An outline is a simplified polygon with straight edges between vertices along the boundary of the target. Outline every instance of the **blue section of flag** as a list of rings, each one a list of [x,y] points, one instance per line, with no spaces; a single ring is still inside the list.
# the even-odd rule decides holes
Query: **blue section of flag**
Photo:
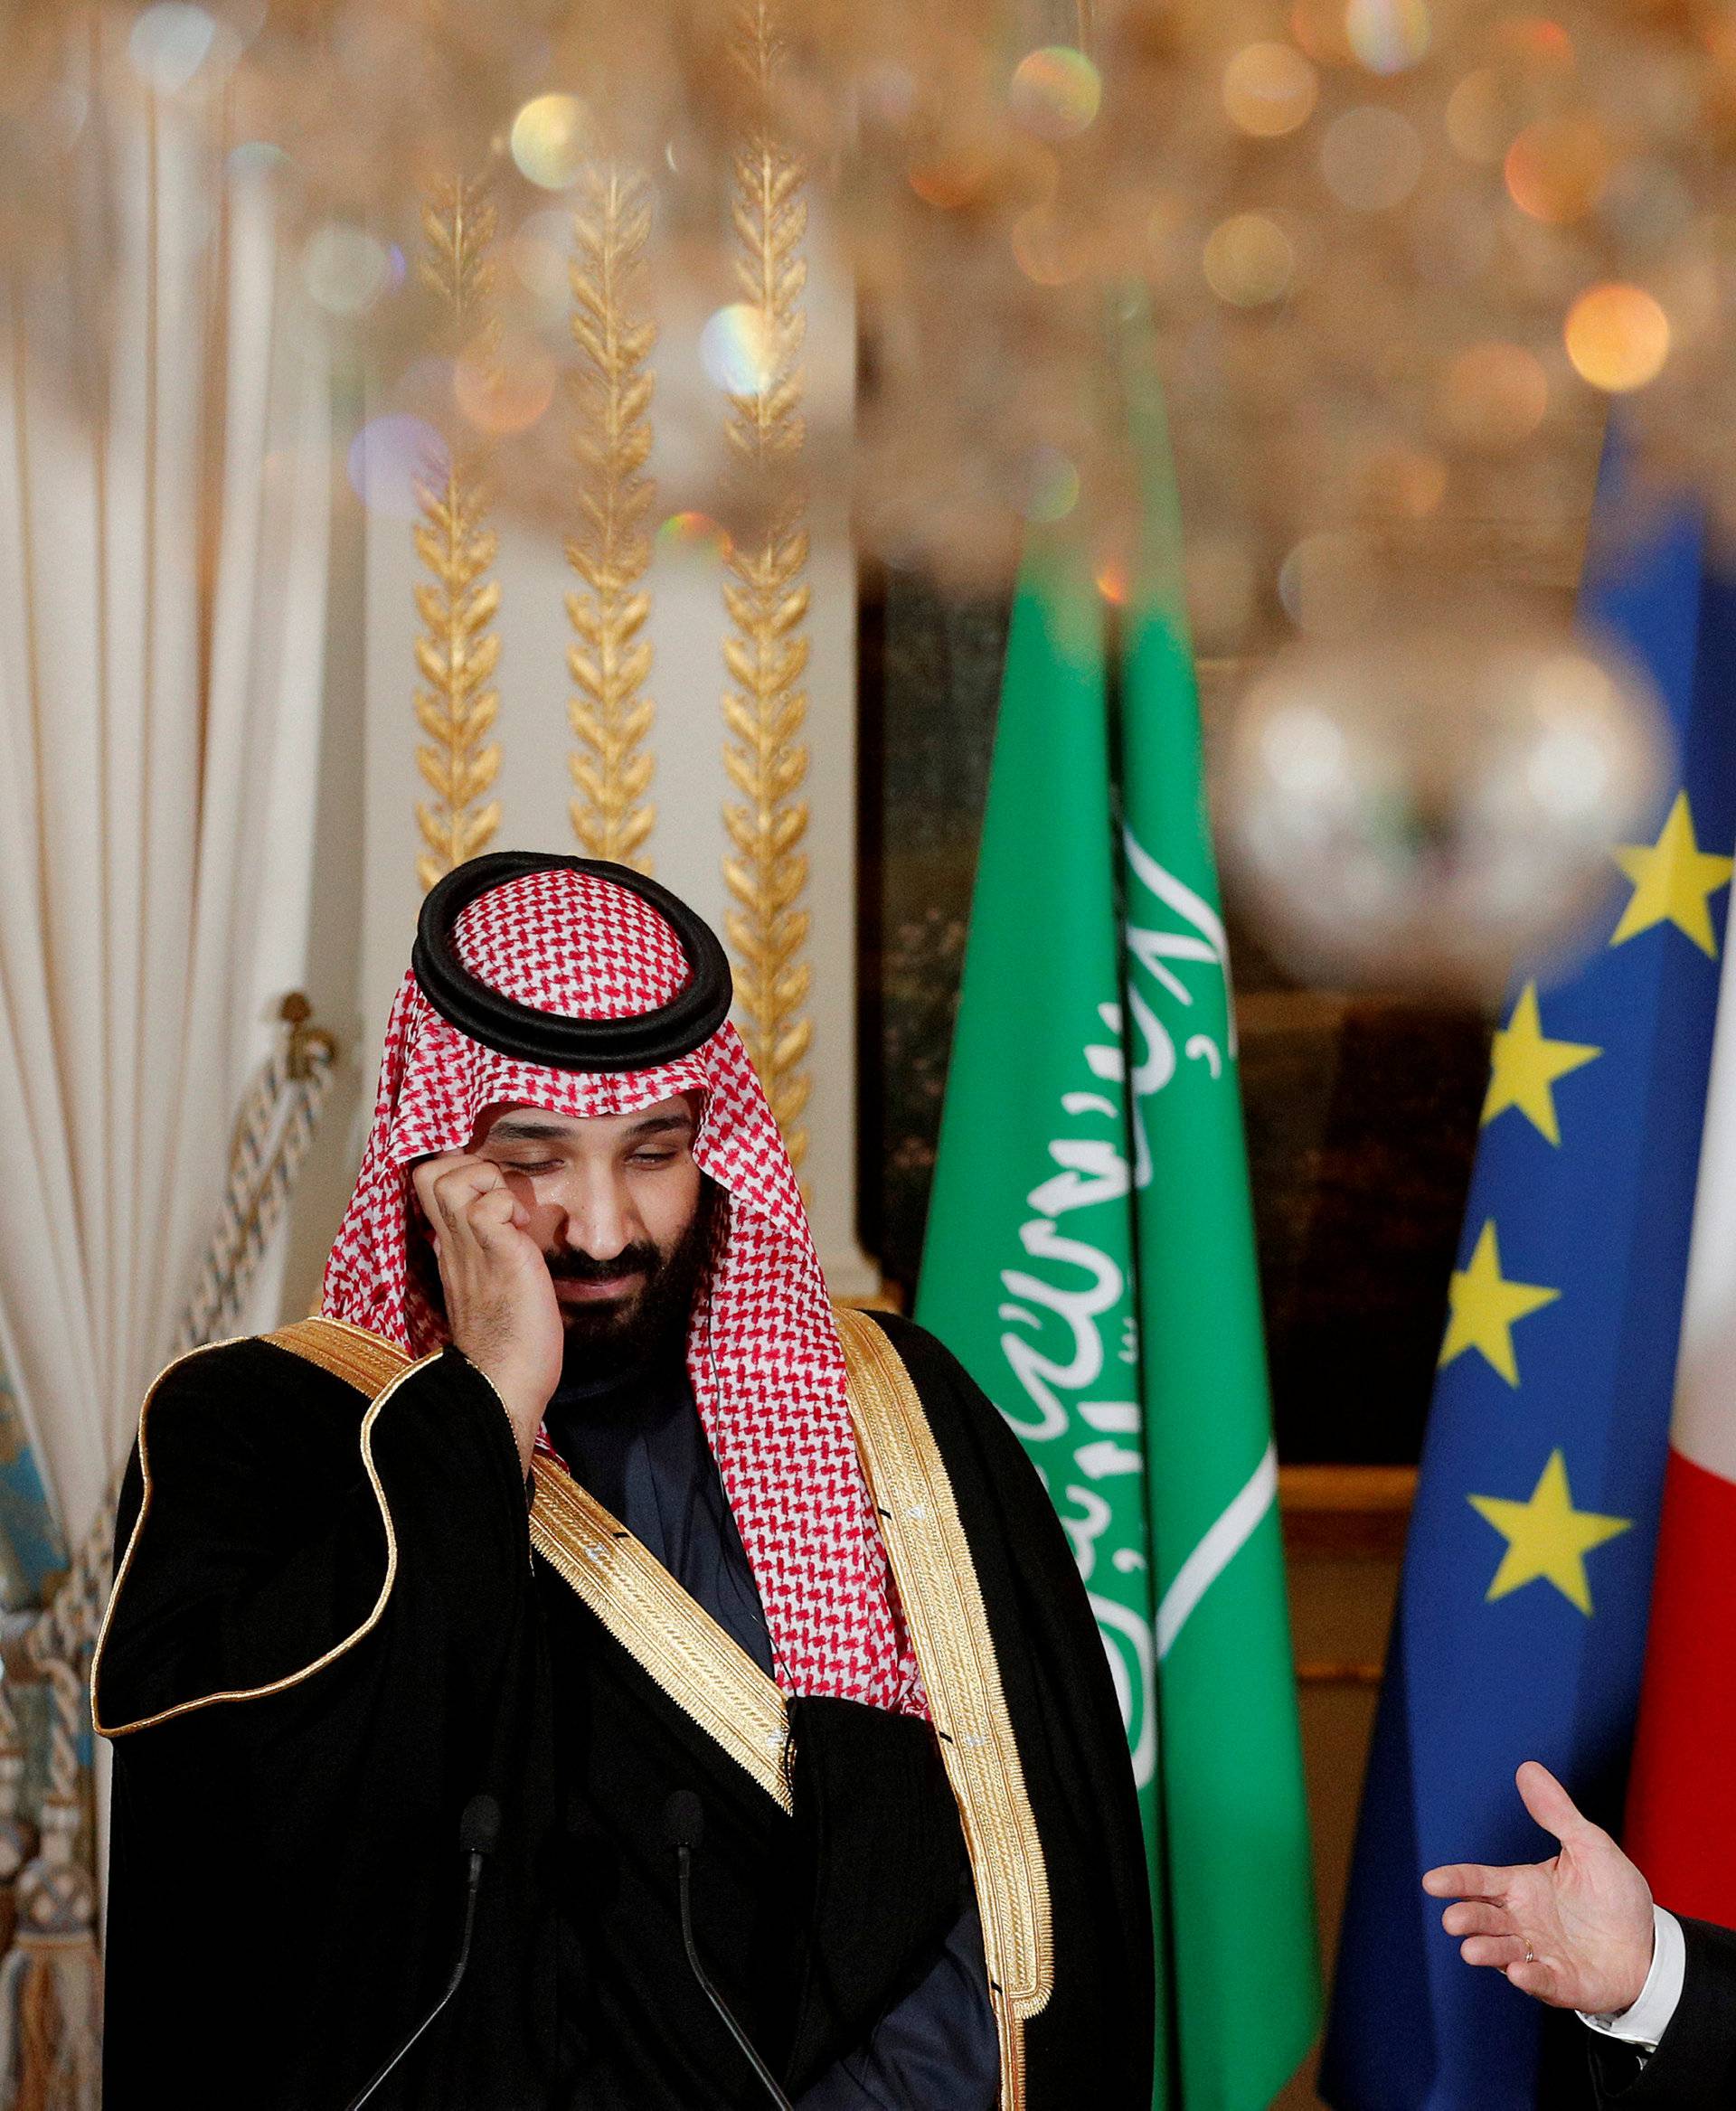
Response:
[[[1457,1268],[1473,1273],[1486,1225],[1495,1225],[1500,1280],[1559,1292],[1508,1327],[1516,1385],[1476,1345],[1462,1347],[1439,1371],[1349,1890],[1320,2087],[1336,2111],[1532,2111],[1537,2100],[1542,2012],[1493,1971],[1466,1966],[1418,1882],[1422,1869],[1447,1861],[1537,1860],[1553,1850],[1520,1805],[1513,1774],[1528,1757],[1550,1766],[1592,1815],[1616,1824],[1637,1701],[1720,964],[1668,919],[1613,943],[1636,889],[1622,878],[1584,965],[1537,997],[1543,1036],[1603,1051],[1552,1084],[1558,1145],[1517,1107],[1494,1116],[1482,1131]],[[1684,791],[1699,851],[1727,855],[1736,843],[1736,589],[1705,570],[1700,526],[1684,516],[1622,521],[1608,464],[1581,613],[1646,664],[1667,704],[1679,746],[1678,771],[1646,841],[1656,844]],[[1538,1529],[1562,1493],[1545,1482],[1559,1459],[1571,1512],[1626,1522],[1571,1560],[1560,1550],[1593,1528]],[[1505,1562],[1510,1547],[1552,1554],[1559,1580]],[[1728,887],[1703,897],[1722,952]],[[1471,1498],[1489,1499],[1508,1525],[1527,1506],[1514,1542]]]

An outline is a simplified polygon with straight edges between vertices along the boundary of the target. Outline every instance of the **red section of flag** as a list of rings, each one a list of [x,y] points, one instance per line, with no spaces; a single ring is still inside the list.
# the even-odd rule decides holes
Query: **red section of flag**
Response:
[[[1668,1463],[1637,1737],[1629,1789],[1625,1846],[1646,1875],[1659,1903],[1677,1912],[1736,1925],[1736,1484],[1671,1450]]]

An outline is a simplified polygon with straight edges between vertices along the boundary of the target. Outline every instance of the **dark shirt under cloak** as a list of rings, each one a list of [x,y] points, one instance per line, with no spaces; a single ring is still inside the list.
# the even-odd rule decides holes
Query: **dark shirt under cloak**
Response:
[[[922,1985],[958,1931],[965,1859],[958,1818],[928,1725],[837,1700],[790,1701],[792,1817],[724,1755],[532,1553],[513,1432],[491,1389],[456,1351],[418,1367],[376,1404],[268,1341],[206,1351],[172,1369],[146,1410],[151,1501],[113,1608],[97,1676],[102,1722],[137,1726],[116,1739],[105,2078],[107,2111],[127,2111],[171,2088],[183,2105],[339,2111],[439,1993],[456,1950],[463,1892],[458,1815],[478,1789],[496,1795],[505,1822],[483,1881],[471,1967],[457,1999],[374,2102],[416,2111],[703,2111],[759,2103],[758,2086],[685,1969],[662,1809],[675,1789],[697,1789],[707,1814],[693,1889],[697,1941],[715,1979],[794,2097],[818,2087]],[[1047,1866],[1054,1927],[1055,1992],[1024,2034],[1029,2111],[1148,2111],[1152,1963],[1143,1856],[1123,1735],[1095,1626],[1052,1508],[1005,1424],[938,1343],[892,1322],[950,1479],[976,1563]],[[119,1545],[133,1542],[143,1485],[137,1456],[121,1503]]]
[[[726,1631],[767,1676],[774,1673],[773,1649],[757,1585],[698,1412],[680,1349],[648,1367],[599,1381],[564,1382],[549,1405],[544,1428],[574,1476]],[[989,1998],[980,1924],[963,1867],[959,1916],[923,1979],[873,2028],[869,2040],[829,2069],[802,2097],[796,2111],[905,2111],[905,2106],[946,2106],[946,2111],[994,2111],[999,2087],[998,2040]],[[544,1588],[563,1594],[566,1585],[544,1568],[539,1573]],[[597,1812],[591,1822],[607,1828],[609,1813]]]

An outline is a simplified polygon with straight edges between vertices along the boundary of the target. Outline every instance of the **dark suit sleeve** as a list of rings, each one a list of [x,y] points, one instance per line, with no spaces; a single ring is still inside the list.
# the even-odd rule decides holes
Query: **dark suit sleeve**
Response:
[[[1599,2105],[1634,2111],[1728,2111],[1736,2102],[1736,1932],[1684,1918],[1685,1972],[1681,2001],[1655,2053],[1643,2062],[1633,2050],[1596,2034],[1590,2040],[1591,2066]]]

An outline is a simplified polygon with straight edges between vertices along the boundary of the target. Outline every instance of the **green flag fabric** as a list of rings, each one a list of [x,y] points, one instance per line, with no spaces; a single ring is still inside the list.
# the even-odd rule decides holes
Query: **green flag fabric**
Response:
[[[1306,2052],[1318,2021],[1319,1984],[1310,1864],[1227,953],[1205,809],[1197,698],[1178,589],[1178,523],[1160,416],[1135,420],[1148,467],[1148,546],[1123,629],[1113,725],[1102,608],[1085,568],[1059,539],[1032,544],[1015,601],[917,1312],[997,1403],[1044,1478],[1090,1592],[1120,1698],[1145,1819],[1160,1969],[1156,2111],[1265,2111]]]

